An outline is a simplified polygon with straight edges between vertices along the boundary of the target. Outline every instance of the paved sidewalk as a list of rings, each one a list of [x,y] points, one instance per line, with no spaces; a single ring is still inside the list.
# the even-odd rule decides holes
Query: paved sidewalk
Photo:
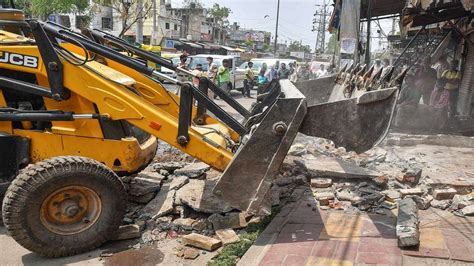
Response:
[[[350,265],[357,264],[410,265],[417,265],[421,262],[430,264],[437,263],[447,264],[460,262],[466,264],[474,263],[474,217],[468,218],[457,217],[448,212],[438,210],[432,208],[426,211],[420,211],[421,244],[419,248],[408,250],[401,250],[397,245],[397,239],[395,233],[396,215],[371,215],[332,210],[328,211],[319,210],[313,197],[309,195],[303,197],[299,202],[286,205],[242,259],[238,265]],[[419,257],[426,259],[419,261]]]

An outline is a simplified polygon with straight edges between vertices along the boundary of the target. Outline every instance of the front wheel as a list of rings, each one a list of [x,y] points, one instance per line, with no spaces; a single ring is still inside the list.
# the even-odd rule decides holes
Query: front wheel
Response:
[[[14,180],[8,189],[3,204],[3,217],[4,223],[10,234],[19,244],[29,250],[48,257],[56,257],[73,255],[95,249],[114,236],[121,223],[126,210],[126,193],[123,185],[115,173],[104,165],[91,159],[75,156],[65,156],[52,158],[29,166]]]

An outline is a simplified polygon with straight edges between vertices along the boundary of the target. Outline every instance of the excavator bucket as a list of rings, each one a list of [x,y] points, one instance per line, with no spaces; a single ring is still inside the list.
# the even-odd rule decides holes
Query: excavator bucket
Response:
[[[265,98],[252,109],[252,117],[246,122],[252,129],[235,154],[233,158],[214,188],[214,193],[233,207],[242,210],[252,213],[257,212],[265,199],[265,197],[271,186],[272,178],[278,173],[279,168],[300,128],[306,114],[306,101],[304,96],[289,80],[271,83]]]
[[[295,86],[305,95],[307,103],[307,114],[300,129],[301,133],[311,136],[326,138],[333,141],[336,146],[360,153],[369,150],[382,140],[388,131],[394,112],[399,90],[403,77],[397,77],[386,89],[381,86],[379,90],[369,91],[383,81],[379,71],[369,79],[374,69],[370,69],[363,76],[361,71],[345,72],[345,67],[339,74],[322,78],[296,83]],[[363,79],[367,80],[356,85],[352,84]]]

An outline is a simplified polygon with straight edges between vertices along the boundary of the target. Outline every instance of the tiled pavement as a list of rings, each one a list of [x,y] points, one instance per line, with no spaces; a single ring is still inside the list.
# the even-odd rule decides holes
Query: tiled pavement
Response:
[[[239,263],[241,265],[352,265],[356,264],[413,265],[409,259],[415,257],[445,259],[435,262],[443,264],[449,262],[458,261],[474,263],[474,218],[468,218],[456,217],[450,213],[434,209],[420,212],[421,243],[419,248],[408,250],[402,250],[398,247],[395,233],[396,219],[396,213],[392,215],[371,215],[341,211],[321,211],[315,208],[316,204],[312,196],[306,196],[298,202],[285,206]]]

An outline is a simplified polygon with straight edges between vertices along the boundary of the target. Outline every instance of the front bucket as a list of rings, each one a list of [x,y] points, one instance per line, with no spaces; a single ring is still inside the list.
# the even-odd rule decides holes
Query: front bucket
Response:
[[[218,196],[234,208],[251,213],[257,213],[271,185],[272,179],[277,173],[290,147],[300,128],[306,113],[306,103],[304,95],[288,80],[283,80],[278,83],[273,83],[272,91],[268,95],[266,99],[262,101],[267,106],[259,106],[260,114],[255,114],[258,119],[254,121],[251,132],[245,139],[216,185],[213,190],[214,194]]]
[[[301,133],[311,136],[325,138],[333,141],[335,145],[359,153],[364,152],[372,148],[384,136],[390,125],[391,118],[398,95],[398,87],[369,91],[356,90],[351,98],[345,98],[342,85],[334,83],[334,76],[326,78],[308,81],[304,84],[295,84],[306,97],[308,103],[307,114],[300,130]]]

